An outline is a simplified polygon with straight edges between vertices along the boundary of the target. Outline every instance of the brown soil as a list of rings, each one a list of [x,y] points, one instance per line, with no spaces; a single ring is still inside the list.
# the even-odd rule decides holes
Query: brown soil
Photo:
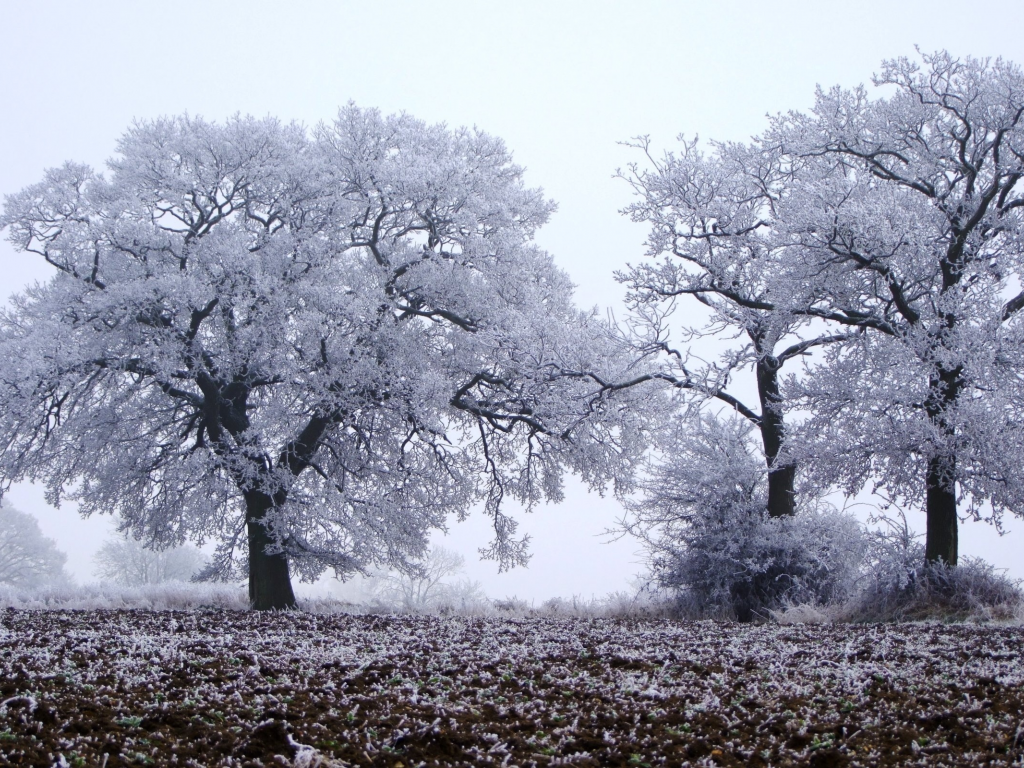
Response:
[[[235,765],[365,765],[411,768],[418,765],[737,766],[807,766],[1012,765],[1024,752],[1024,632],[1019,628],[929,625],[861,626],[756,626],[706,622],[398,617],[227,612],[7,611],[0,618],[0,763],[15,765]]]

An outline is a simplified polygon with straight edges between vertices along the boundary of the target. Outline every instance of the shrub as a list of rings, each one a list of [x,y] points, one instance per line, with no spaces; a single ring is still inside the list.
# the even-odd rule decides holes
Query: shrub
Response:
[[[970,621],[1019,618],[1024,612],[1024,598],[1018,581],[1013,580],[982,559],[962,558],[956,567],[941,563],[924,563],[924,549],[917,536],[911,532],[904,513],[897,509],[897,518],[877,516],[871,520],[883,526],[869,534],[869,551],[859,592],[836,612],[836,617],[842,621],[866,622],[914,621],[919,620]]]
[[[803,511],[795,517],[770,518],[762,508],[729,508],[698,519],[683,535],[675,552],[660,557],[656,562],[655,576],[659,586],[676,592],[679,612],[692,618],[720,618],[744,621],[768,619],[772,611],[794,604],[827,605],[847,599],[855,582],[864,552],[863,536],[858,523],[849,515],[829,509]]]
[[[524,599],[515,596],[511,596],[503,599],[497,599],[493,601],[493,608],[500,613],[524,615],[531,609],[531,604]]]
[[[747,421],[734,417],[721,419],[706,412],[696,419],[690,413],[670,424],[663,438],[661,456],[649,465],[646,478],[639,483],[639,495],[626,503],[632,517],[622,522],[625,528],[642,539],[650,552],[654,585],[675,595],[678,612],[690,618],[767,619],[772,611],[794,603],[826,604],[846,598],[856,579],[865,548],[862,530],[853,517],[827,506],[804,502],[795,517],[770,518],[767,513],[766,464],[752,437],[753,428]],[[801,498],[814,499],[813,489],[806,489]]]
[[[874,579],[849,603],[836,614],[840,620],[855,622],[886,622],[934,620],[950,622],[1004,620],[1020,619],[1024,614],[1024,599],[1019,582],[1011,579],[980,558],[962,558],[956,567],[941,562],[919,565],[903,586],[883,579]]]
[[[247,610],[249,606],[247,591],[235,585],[206,583],[167,582],[131,587],[108,583],[101,584],[45,586],[32,589],[15,589],[0,585],[0,608],[12,608],[26,610],[109,610],[113,609],[174,610],[220,609]]]

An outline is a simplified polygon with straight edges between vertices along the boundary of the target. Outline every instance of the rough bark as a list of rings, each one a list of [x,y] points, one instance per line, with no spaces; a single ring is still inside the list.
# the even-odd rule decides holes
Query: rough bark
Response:
[[[941,562],[956,567],[958,559],[958,524],[956,492],[949,463],[955,464],[955,458],[949,457],[932,458],[928,464],[926,498],[926,562],[931,563]]]
[[[290,580],[287,557],[282,553],[269,554],[266,550],[272,540],[266,529],[265,522],[266,513],[273,507],[273,501],[267,494],[257,491],[251,491],[245,494],[246,506],[246,520],[248,540],[249,582],[249,598],[251,607],[256,610],[282,610],[294,608],[296,603]]]
[[[958,562],[958,524],[956,486],[956,454],[946,454],[933,457],[928,462],[926,477],[926,563],[942,562],[950,566],[956,566]],[[954,406],[962,387],[962,367],[948,368],[940,367],[939,372],[929,380],[929,398],[926,405],[926,412],[945,437],[951,440],[954,436],[954,430],[944,416]]]
[[[795,514],[795,486],[796,466],[792,463],[779,460],[786,435],[784,416],[781,410],[782,399],[778,382],[779,360],[767,354],[759,360],[756,367],[756,374],[761,411],[761,417],[759,426],[768,470],[768,512],[771,517],[791,516]]]
[[[958,525],[956,487],[956,454],[950,451],[929,459],[926,477],[926,563],[943,562],[950,566],[956,566],[958,559]],[[939,361],[930,377],[925,409],[929,418],[948,442],[952,444],[955,430],[946,417],[955,406],[964,384],[962,365],[948,366]],[[942,276],[942,293],[943,297],[958,286],[962,278],[963,246],[967,232],[956,226],[954,230],[954,240],[940,264]],[[940,353],[959,322],[954,312],[940,313],[941,322],[934,335],[934,352]],[[937,360],[942,360],[941,354],[936,354]]]

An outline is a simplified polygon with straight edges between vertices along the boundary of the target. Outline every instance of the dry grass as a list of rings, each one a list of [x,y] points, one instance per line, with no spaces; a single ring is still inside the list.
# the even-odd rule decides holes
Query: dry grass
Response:
[[[957,569],[934,567],[914,571],[902,584],[893,580],[869,579],[849,601],[825,606],[808,603],[790,604],[769,613],[767,620],[782,624],[864,623],[922,621],[1024,624],[1024,597],[1018,584],[983,561],[966,559]],[[476,600],[465,604],[443,604],[415,610],[378,601],[354,602],[328,597],[299,598],[298,609],[302,612],[321,615],[345,614],[366,615],[419,615],[510,618],[641,619],[727,619],[731,616],[708,617],[705,612],[689,612],[686,603],[668,594],[640,587],[631,591],[612,593],[603,598],[553,598],[538,604],[515,597]],[[247,590],[237,585],[171,582],[134,588],[102,583],[83,586],[55,586],[23,591],[0,585],[0,607],[24,610],[194,610],[201,609],[248,610]]]

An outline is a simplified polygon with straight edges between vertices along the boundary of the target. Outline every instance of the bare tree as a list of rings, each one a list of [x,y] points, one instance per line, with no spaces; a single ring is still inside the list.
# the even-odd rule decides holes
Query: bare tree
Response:
[[[70,581],[70,578],[64,569],[67,557],[64,553],[58,550],[54,540],[44,537],[34,516],[17,510],[4,503],[0,508],[0,584],[5,584],[18,588],[28,588]]]
[[[207,559],[196,547],[186,545],[159,550],[148,549],[144,543],[129,535],[108,540],[100,548],[94,557],[97,573],[101,579],[127,586],[149,585],[172,581],[189,581],[205,567]]]
[[[485,599],[477,583],[465,580],[455,581],[451,579],[463,570],[465,563],[464,557],[455,551],[439,546],[433,546],[424,560],[400,571],[381,572],[375,576],[373,590],[375,598],[387,604],[398,605],[406,609],[421,610],[464,600],[478,602]]]

